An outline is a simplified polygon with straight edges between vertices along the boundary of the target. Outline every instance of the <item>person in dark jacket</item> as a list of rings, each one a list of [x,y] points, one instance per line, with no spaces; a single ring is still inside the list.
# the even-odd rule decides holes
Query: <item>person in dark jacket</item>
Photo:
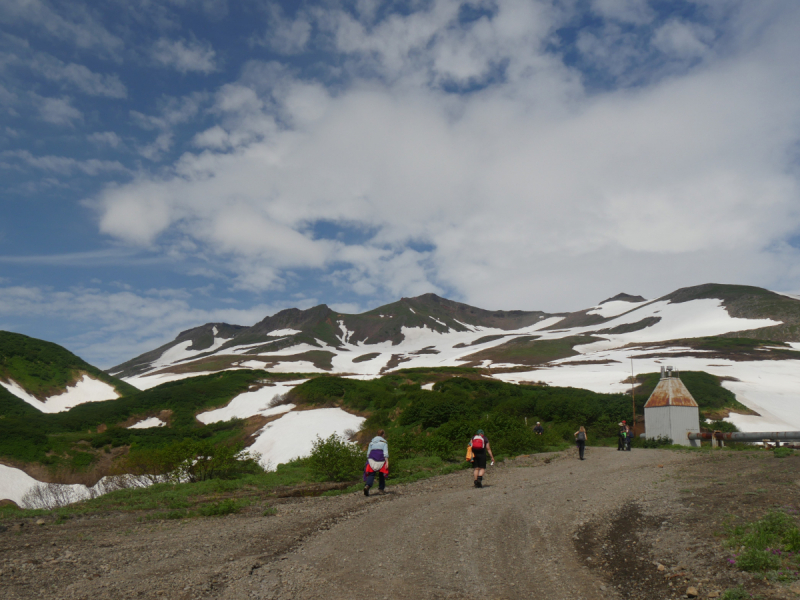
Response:
[[[494,465],[494,457],[488,439],[485,435],[483,430],[479,429],[473,437],[470,443],[473,453],[473,466],[474,486],[477,488],[482,488],[482,482],[486,467],[486,460],[487,452],[491,459],[491,464]]]
[[[579,459],[584,461],[584,456],[585,446],[587,439],[586,432],[584,426],[580,426],[579,430],[576,432],[574,434],[579,453]]]
[[[632,425],[626,425],[626,450],[631,452],[631,445],[633,440],[634,434]]]
[[[537,422],[535,428],[534,426],[533,430],[536,435],[542,435],[544,431],[544,430],[540,422]]]
[[[385,430],[378,430],[378,435],[372,439],[368,447],[364,476],[365,485],[363,490],[364,496],[369,496],[370,489],[374,483],[375,475],[377,472],[379,479],[379,492],[384,493],[385,489],[385,476],[388,475],[389,464],[388,443],[384,438]]]
[[[619,423],[618,440],[618,446],[617,451],[624,451],[625,449],[627,434],[625,426],[626,426],[626,422],[624,420]]]

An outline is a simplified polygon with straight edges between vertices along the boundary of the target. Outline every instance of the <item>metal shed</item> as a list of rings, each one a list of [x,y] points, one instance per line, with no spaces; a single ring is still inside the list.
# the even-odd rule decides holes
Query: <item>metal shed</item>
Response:
[[[679,374],[670,367],[662,367],[660,380],[644,407],[645,425],[645,434],[648,439],[663,437],[671,438],[675,444],[690,445],[687,434],[691,432],[699,434],[699,410],[698,405],[686,387],[680,379]]]

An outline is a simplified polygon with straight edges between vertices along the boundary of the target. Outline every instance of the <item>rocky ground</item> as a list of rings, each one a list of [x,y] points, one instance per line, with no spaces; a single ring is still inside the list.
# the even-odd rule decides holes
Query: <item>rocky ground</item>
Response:
[[[768,452],[718,452],[712,455],[660,450],[619,451],[589,447],[586,461],[578,461],[573,452],[519,458],[490,469],[484,489],[473,489],[468,471],[391,488],[387,495],[283,498],[274,502],[278,515],[266,516],[263,506],[225,517],[153,522],[138,514],[101,515],[39,525],[33,520],[6,522],[0,527],[0,595],[4,599],[230,598],[342,599],[359,598],[423,598],[662,599],[684,597],[691,586],[701,598],[713,598],[739,583],[764,598],[800,598],[788,587],[757,581],[731,567],[720,536],[726,523],[757,518],[772,506],[800,509],[800,457],[777,459]]]

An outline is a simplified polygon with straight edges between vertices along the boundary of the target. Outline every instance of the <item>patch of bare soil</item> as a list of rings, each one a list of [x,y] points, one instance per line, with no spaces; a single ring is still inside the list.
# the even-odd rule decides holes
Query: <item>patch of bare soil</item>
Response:
[[[683,467],[665,481],[659,492],[640,502],[629,502],[603,520],[588,523],[576,534],[576,548],[590,567],[601,573],[623,598],[647,600],[654,598],[685,598],[690,587],[695,587],[700,598],[720,597],[726,589],[742,586],[751,594],[767,599],[800,597],[783,584],[773,584],[740,571],[728,562],[735,552],[725,546],[726,533],[732,525],[754,522],[772,509],[800,510],[800,456],[776,459],[771,452],[739,452],[722,450],[690,466]]]

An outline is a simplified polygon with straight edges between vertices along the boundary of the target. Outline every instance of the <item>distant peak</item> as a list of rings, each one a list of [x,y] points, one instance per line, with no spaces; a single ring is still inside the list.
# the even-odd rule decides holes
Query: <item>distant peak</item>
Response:
[[[644,297],[640,296],[636,296],[624,293],[620,293],[613,297],[607,299],[601,302],[600,301],[600,305],[610,302],[615,301],[621,301],[635,303],[647,301]]]

